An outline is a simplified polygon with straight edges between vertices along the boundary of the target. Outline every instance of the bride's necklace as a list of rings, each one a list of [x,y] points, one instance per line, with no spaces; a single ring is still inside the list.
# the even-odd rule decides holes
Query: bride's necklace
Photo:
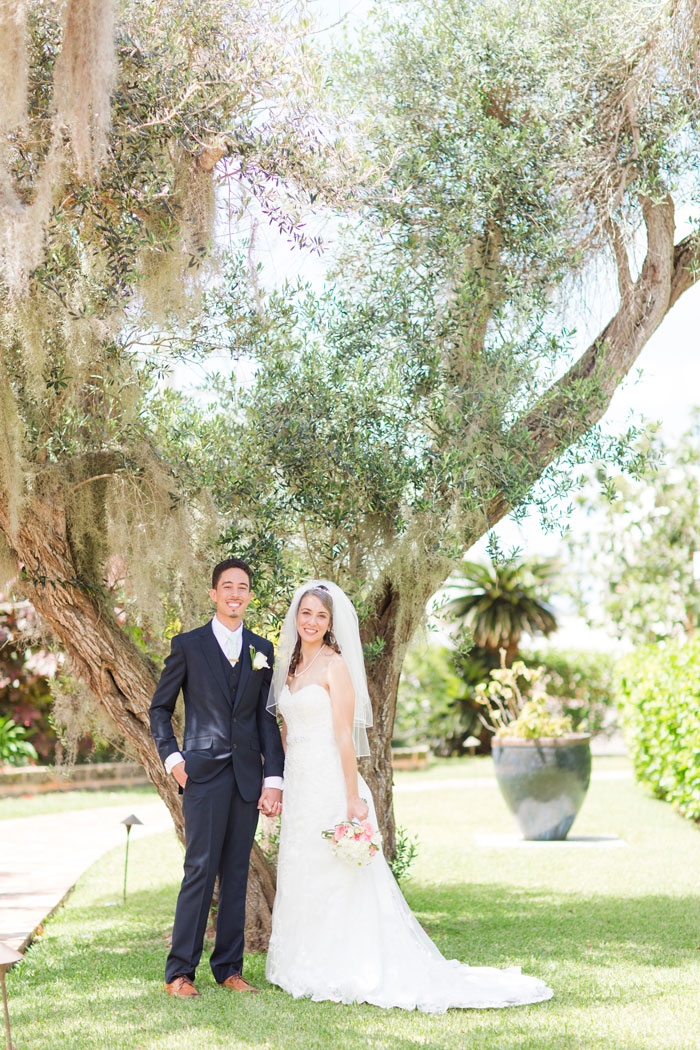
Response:
[[[302,675],[308,671],[322,651],[325,647],[325,643],[323,643],[317,654],[313,658],[307,666],[301,671],[297,671],[296,668],[293,673],[293,677],[298,677]]]

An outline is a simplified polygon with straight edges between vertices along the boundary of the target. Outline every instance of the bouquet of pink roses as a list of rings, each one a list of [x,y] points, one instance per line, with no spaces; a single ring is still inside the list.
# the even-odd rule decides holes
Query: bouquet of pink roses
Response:
[[[381,849],[381,835],[368,820],[360,821],[345,821],[321,833],[323,837],[330,840],[333,853],[350,864],[363,866],[369,863]]]

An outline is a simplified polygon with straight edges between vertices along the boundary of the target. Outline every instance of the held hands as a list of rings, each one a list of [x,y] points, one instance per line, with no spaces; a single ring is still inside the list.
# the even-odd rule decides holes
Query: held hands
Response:
[[[269,787],[264,787],[257,805],[258,810],[266,817],[271,817],[278,816],[282,810],[282,791],[278,789]]]
[[[366,802],[362,799],[358,797],[348,799],[347,818],[351,821],[356,820],[361,822],[367,819],[369,810]]]
[[[185,770],[185,762],[183,761],[176,764],[171,771],[177,782],[181,788],[184,788],[188,778],[188,776]]]

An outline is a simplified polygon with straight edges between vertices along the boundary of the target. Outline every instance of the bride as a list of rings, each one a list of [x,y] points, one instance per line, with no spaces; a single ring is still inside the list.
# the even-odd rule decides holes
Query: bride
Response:
[[[452,1007],[473,1008],[500,1007],[539,1002],[550,998],[553,992],[539,979],[522,975],[519,968],[505,969],[474,967],[444,958],[414,918],[381,852],[365,867],[352,866],[334,854],[321,832],[344,820],[368,820],[378,826],[370,790],[357,770],[356,757],[370,755],[366,729],[373,724],[356,613],[345,593],[330,581],[312,581],[296,591],[283,625],[267,708],[283,717],[282,737],[286,752],[284,806],[281,825],[276,895],[266,972],[267,979],[294,996],[348,1003],[359,1002],[439,1013]]]

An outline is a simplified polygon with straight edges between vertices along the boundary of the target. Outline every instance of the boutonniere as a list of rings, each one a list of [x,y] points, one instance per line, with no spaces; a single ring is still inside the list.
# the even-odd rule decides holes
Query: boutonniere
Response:
[[[255,650],[254,646],[250,644],[249,648],[251,660],[251,665],[253,670],[269,669],[269,665],[267,661],[267,658],[264,653]]]

